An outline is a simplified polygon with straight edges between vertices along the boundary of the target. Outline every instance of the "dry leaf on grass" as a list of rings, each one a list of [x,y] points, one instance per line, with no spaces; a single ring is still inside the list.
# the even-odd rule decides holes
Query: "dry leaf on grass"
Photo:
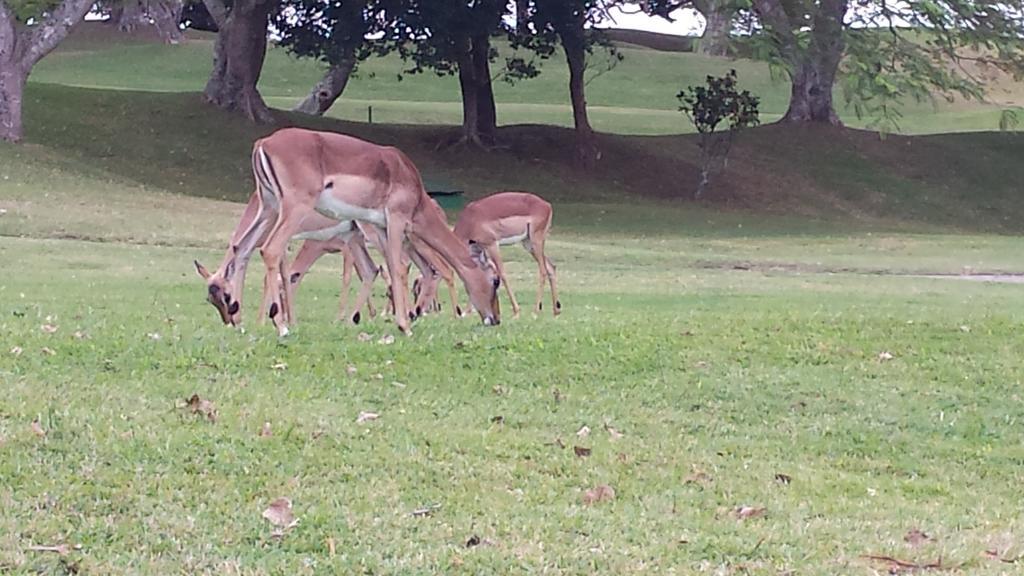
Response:
[[[439,503],[435,504],[429,505],[413,510],[410,514],[411,516],[416,517],[424,517],[431,516],[436,510],[440,509],[442,505]]]
[[[369,412],[361,411],[358,416],[356,422],[359,423],[363,423],[376,420],[379,418],[379,414],[373,412]]]
[[[270,522],[274,528],[273,535],[279,537],[299,523],[293,512],[292,503],[290,499],[285,497],[280,497],[271,502],[267,509],[263,510],[262,517]]]
[[[782,473],[777,473],[775,476],[775,480],[781,484],[788,485],[792,482],[792,477],[786,474]]]
[[[466,541],[465,548],[471,548],[477,546],[481,543],[480,537],[474,534]]]
[[[494,424],[504,424],[505,420],[504,416],[500,415],[491,417],[490,422]]]
[[[599,485],[594,488],[586,491],[583,495],[582,500],[585,505],[592,505],[596,503],[608,500],[613,500],[616,495],[614,489],[607,485]]]
[[[395,337],[391,333],[380,338],[377,343],[384,345],[389,345],[395,343]]]
[[[353,375],[356,374],[358,370],[357,370],[356,366],[352,365],[348,365],[346,370],[349,375]]]
[[[364,332],[360,332],[357,337],[358,341],[363,342],[368,342],[372,340],[372,336],[369,334]]]
[[[59,328],[58,326],[50,324],[43,324],[40,329],[45,333],[49,334],[53,334],[57,332]]]
[[[683,479],[684,484],[704,484],[709,483],[712,479],[710,475],[695,466],[691,466],[691,473]]]
[[[33,433],[38,437],[45,437],[47,434],[46,430],[42,427],[38,419],[35,419],[31,422],[30,427]]]
[[[584,447],[578,446],[574,446],[573,450],[577,457],[587,457],[591,455],[592,449]]]
[[[591,430],[588,425],[583,425],[576,433],[577,437],[584,438],[590,435]]]
[[[912,529],[905,534],[903,540],[911,546],[916,547],[921,545],[926,542],[935,540],[930,535],[918,529]]]
[[[624,434],[618,431],[606,423],[604,426],[605,429],[608,433],[612,440],[620,439],[620,438],[624,437]]]
[[[894,357],[894,355],[887,351],[884,351],[878,354],[878,360],[881,362],[892,360]]]
[[[764,507],[741,506],[736,509],[735,512],[736,517],[741,520],[746,519],[762,517],[766,515],[766,508]]]
[[[10,353],[15,356],[20,356],[23,352],[23,348],[19,346],[14,346],[10,349]]]
[[[272,430],[270,422],[265,422],[262,427],[259,433],[259,437],[268,437],[272,436]]]
[[[336,554],[336,545],[335,541],[332,537],[328,537],[326,541],[328,549],[329,557],[333,558]]]
[[[60,556],[66,556],[70,553],[71,549],[67,544],[60,544],[49,546],[44,545],[34,546],[29,546],[26,550],[37,552],[51,552],[56,553]],[[79,549],[81,547],[76,545],[75,549]]]
[[[204,417],[211,422],[216,422],[218,416],[218,412],[213,402],[200,398],[198,394],[193,394],[187,401],[186,405],[193,415],[198,415]]]
[[[283,362],[279,362],[274,364],[270,367],[274,370],[279,371],[283,371],[287,369],[288,367],[287,363]]]
[[[153,332],[155,333],[149,333],[147,334],[148,338],[154,341],[158,341],[161,339],[161,335],[159,333]]]
[[[44,355],[53,356],[57,353],[52,349],[48,347],[43,347],[42,346],[41,351]]]

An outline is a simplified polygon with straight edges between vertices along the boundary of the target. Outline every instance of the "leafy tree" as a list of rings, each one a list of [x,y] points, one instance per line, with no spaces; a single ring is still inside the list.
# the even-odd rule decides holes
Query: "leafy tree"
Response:
[[[732,30],[733,18],[738,11],[735,0],[694,0],[693,6],[703,17],[706,24],[704,32],[700,40],[697,44],[697,52],[704,55],[713,56],[729,56],[730,44],[730,34]]]
[[[84,17],[92,6],[94,0],[0,0],[0,140],[15,142],[20,140],[23,134],[22,117],[23,92],[30,72],[36,63],[55,48]]]
[[[392,40],[399,53],[411,66],[406,73],[421,73],[430,69],[440,76],[457,75],[462,96],[463,118],[461,142],[468,142],[483,146],[494,141],[497,123],[490,64],[497,58],[497,51],[491,46],[491,36],[504,29],[503,18],[509,9],[506,0],[397,0],[389,12],[394,19]]]
[[[700,135],[699,146],[701,150],[701,178],[695,193],[695,198],[700,198],[710,183],[713,175],[724,170],[727,166],[729,153],[736,134],[744,128],[757,125],[759,121],[759,99],[745,90],[741,92],[737,88],[737,76],[734,69],[722,77],[706,76],[706,86],[691,86],[676,94],[681,103],[679,109],[688,116]]]
[[[593,166],[600,158],[601,153],[589,119],[585,95],[587,63],[596,46],[609,50],[611,67],[623,57],[595,25],[608,17],[608,9],[617,4],[617,0],[534,0],[531,21],[536,32],[532,46],[543,54],[545,48],[556,41],[562,45],[570,73],[569,86],[576,136],[576,155],[578,163],[585,167]]]
[[[269,16],[279,6],[277,0],[213,0],[204,0],[207,9],[217,26],[218,32],[214,47],[213,67],[203,94],[206,101],[222,109],[241,113],[254,122],[267,123],[274,121],[270,111],[257,89],[257,85],[266,54]]]
[[[313,88],[311,92],[295,109],[309,114],[323,115],[341,95],[359,62],[374,54],[382,55],[388,51],[388,42],[367,42],[367,35],[386,32],[388,22],[384,2],[380,0],[286,0],[273,22],[281,35],[279,44],[298,57],[314,58],[327,64],[328,68],[324,76]]]
[[[909,0],[904,2],[832,0],[804,3],[793,0],[751,0],[751,6],[765,32],[758,36],[760,53],[785,70],[792,83],[790,103],[783,121],[840,124],[833,102],[833,87],[841,76],[846,97],[858,114],[870,114],[889,127],[897,127],[899,104],[909,98],[930,99],[935,93],[949,97],[985,98],[985,81],[971,69],[975,64],[1018,76],[1024,71],[1024,44],[1020,43],[1024,28],[1024,5],[1021,1],[971,0]]]

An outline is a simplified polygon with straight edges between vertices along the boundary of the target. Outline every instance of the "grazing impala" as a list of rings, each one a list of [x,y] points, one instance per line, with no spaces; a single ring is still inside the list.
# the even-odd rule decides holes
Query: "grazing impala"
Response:
[[[337,221],[356,220],[375,226],[383,232],[386,263],[391,275],[396,323],[403,332],[410,333],[407,297],[407,272],[402,265],[402,248],[407,239],[416,250],[434,249],[451,266],[464,282],[471,302],[487,326],[500,323],[497,294],[500,283],[485,253],[474,254],[455,236],[433,207],[417,170],[405,154],[394,148],[381,146],[343,135],[288,127],[257,141],[253,151],[253,167],[258,185],[261,206],[270,207],[277,216],[261,248],[266,270],[264,290],[265,307],[280,336],[286,335],[292,318],[292,291],[285,254],[289,238],[301,231],[308,219],[324,216]],[[252,230],[260,229],[263,225],[253,224]]]
[[[473,252],[484,254],[493,264],[500,280],[504,284],[512,305],[514,315],[518,316],[520,308],[507,280],[498,246],[520,242],[536,261],[539,268],[539,282],[535,311],[541,312],[545,280],[550,282],[553,314],[557,316],[562,308],[557,294],[556,269],[544,251],[545,242],[552,222],[552,208],[550,204],[538,196],[523,192],[502,192],[481,199],[468,204],[460,214],[454,229],[454,234],[464,242],[469,243]]]
[[[218,269],[212,274],[198,261],[194,262],[198,273],[207,281],[207,299],[218,311],[224,324],[237,325],[241,324],[242,298],[247,266],[253,252],[264,240],[277,213],[264,207],[258,194],[254,191],[237,226],[225,255]],[[289,279],[290,284],[296,285],[316,259],[328,252],[342,251],[345,258],[341,307],[343,316],[346,308],[352,265],[363,284],[350,320],[354,323],[360,322],[359,312],[364,303],[368,303],[373,283],[379,272],[366,250],[365,243],[359,228],[351,221],[339,222],[317,215],[305,221],[295,237],[306,240],[296,259],[296,271]],[[370,303],[370,317],[375,314]]]

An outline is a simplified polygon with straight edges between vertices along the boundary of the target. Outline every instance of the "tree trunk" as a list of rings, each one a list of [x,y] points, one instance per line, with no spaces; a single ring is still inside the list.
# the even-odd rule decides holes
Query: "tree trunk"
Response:
[[[482,145],[479,130],[478,82],[476,82],[471,54],[467,50],[460,59],[458,75],[462,99],[463,118],[462,127],[462,141],[469,142]]]
[[[149,25],[145,2],[139,0],[123,0],[111,13],[109,22],[116,25],[118,29],[123,32],[133,32],[137,27]]]
[[[569,87],[576,135],[576,160],[583,168],[592,168],[600,158],[601,154],[592,128],[589,121],[585,95],[585,81],[586,51],[583,43],[574,39],[568,41],[563,35],[562,41],[570,73]]]
[[[293,110],[312,115],[323,115],[343,93],[356,64],[356,56],[352,53],[346,55],[339,63],[330,67],[326,72],[324,76],[313,88],[308,96],[298,105]]]
[[[474,38],[472,48],[473,75],[477,86],[476,90],[477,108],[477,131],[482,141],[489,144],[493,144],[496,138],[497,119],[496,114],[496,107],[493,90],[489,59],[490,47],[490,40],[488,36],[482,35]]]
[[[736,10],[729,5],[729,0],[700,0],[694,4],[705,20],[706,26],[703,34],[697,45],[697,52],[702,55],[713,56],[725,56],[729,55],[730,35],[732,24],[732,18]]]
[[[5,59],[0,61],[0,140],[11,142],[20,142],[23,133],[22,124],[22,108],[23,92],[27,76],[16,61]]]
[[[522,34],[523,33],[528,32],[529,22],[529,0],[515,0],[516,16],[516,31]]]
[[[845,48],[843,20],[850,0],[823,0],[816,6],[810,31],[810,41],[808,47],[802,47],[795,30],[803,26],[790,17],[780,0],[754,0],[755,10],[777,44],[780,56],[787,63],[791,80],[791,92],[790,105],[782,121],[797,123],[813,122],[842,125],[833,107],[832,92],[839,64]]]
[[[149,12],[155,26],[162,40],[168,44],[180,44],[184,39],[184,34],[181,28],[182,13],[184,8],[183,0],[154,0],[149,5]]]
[[[273,123],[273,117],[258,91],[257,85],[266,53],[269,4],[259,0],[240,0],[235,3],[220,27],[214,48],[214,63],[204,94],[207,101],[227,111],[239,112],[252,121],[259,123]],[[216,10],[208,4],[211,14]]]

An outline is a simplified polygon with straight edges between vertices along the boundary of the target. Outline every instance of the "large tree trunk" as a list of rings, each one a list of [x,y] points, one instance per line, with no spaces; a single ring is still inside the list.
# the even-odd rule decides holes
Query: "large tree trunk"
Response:
[[[356,64],[356,56],[352,53],[346,55],[339,63],[330,67],[326,72],[324,76],[313,88],[309,95],[299,104],[293,110],[312,115],[323,115],[343,93],[345,89]]]
[[[794,30],[800,26],[786,13],[781,0],[753,0],[758,15],[772,34],[779,47],[780,55],[789,68],[791,83],[791,95],[789,107],[783,119],[784,122],[803,123],[813,122],[842,125],[833,106],[832,92],[839,64],[845,48],[843,19],[848,7],[848,0],[822,0],[817,6],[813,17],[810,44],[803,48]]]
[[[0,60],[0,140],[11,142],[20,141],[23,132],[22,123],[22,106],[23,92],[27,76],[17,61],[12,61],[7,58]],[[0,52],[0,57],[4,56]]]
[[[843,32],[843,18],[847,9],[847,0],[823,0],[820,4],[814,18],[810,45],[799,61],[794,63],[791,72],[792,86],[790,104],[783,121],[788,122],[807,122],[826,123],[839,126],[841,122],[834,108],[832,92],[841,58],[845,47]]]
[[[273,122],[273,117],[258,91],[257,85],[266,53],[269,4],[261,0],[237,0],[224,18],[224,10],[217,10],[217,0],[206,0],[206,4],[218,25],[219,31],[215,44],[213,68],[204,93],[207,101],[222,109],[241,113],[253,122],[268,123]]]
[[[184,7],[183,0],[159,0],[150,3],[150,15],[161,39],[168,44],[178,44],[184,41],[185,37],[181,26],[182,14]]]
[[[137,27],[144,26],[149,24],[145,3],[141,0],[123,0],[112,9],[108,23],[116,25],[118,29],[123,32],[133,32]]]
[[[709,56],[727,56],[729,52],[729,43],[733,17],[735,10],[730,4],[729,0],[698,0],[693,4],[705,19],[706,25],[704,32],[697,45],[697,53]]]
[[[473,75],[477,86],[476,90],[478,134],[483,142],[493,144],[496,138],[497,119],[496,114],[496,105],[493,90],[489,59],[490,47],[490,40],[488,36],[483,35],[473,38],[472,56],[473,66]]]
[[[589,121],[585,93],[585,80],[586,52],[583,42],[574,38],[563,36],[562,41],[570,73],[569,87],[576,135],[576,158],[581,167],[592,168],[601,157],[594,133]],[[583,31],[581,27],[578,32],[582,37]]]
[[[93,0],[64,0],[53,7],[31,27],[20,27],[5,2],[0,1],[0,140],[17,143],[23,137],[22,115],[23,93],[27,79],[34,65],[57,46],[85,16],[93,4]]]
[[[462,99],[463,118],[462,127],[462,141],[482,145],[479,130],[479,118],[478,85],[475,78],[473,60],[470,53],[467,49],[459,59],[458,75]]]

